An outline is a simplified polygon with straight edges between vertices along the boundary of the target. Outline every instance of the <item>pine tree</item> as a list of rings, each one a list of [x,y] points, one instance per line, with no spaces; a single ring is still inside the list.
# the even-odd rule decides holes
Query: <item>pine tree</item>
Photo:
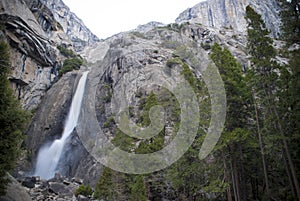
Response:
[[[198,155],[205,136],[204,130],[206,130],[209,124],[210,108],[211,110],[208,91],[203,80],[197,78],[186,62],[181,61],[182,67],[181,73],[191,86],[201,102],[199,103],[200,113],[200,118],[198,134],[195,140],[186,153],[170,167],[166,170],[167,176],[167,183],[170,183],[175,193],[171,199],[186,200],[198,200],[207,199],[206,195],[209,194],[215,196],[222,197],[227,188],[227,184],[220,178],[222,171],[217,160],[214,160],[214,156],[211,155],[212,161],[209,159],[204,161],[200,161]]]
[[[146,201],[147,199],[147,194],[145,185],[144,176],[142,175],[131,175],[131,181],[129,187],[130,191],[129,198],[130,201]]]
[[[6,185],[7,185],[9,181],[6,177],[6,173],[12,170],[16,161],[20,150],[20,144],[22,140],[22,131],[24,131],[29,115],[22,109],[18,100],[14,97],[13,92],[9,86],[9,82],[7,78],[10,70],[9,53],[9,47],[5,42],[0,42],[0,106],[0,165],[0,193],[1,195],[5,194]]]
[[[267,140],[264,141],[269,148],[268,160],[273,162],[268,166],[273,169],[271,178],[273,181],[273,188],[277,188],[280,186],[280,182],[273,178],[277,174],[283,174],[282,169],[278,164],[278,155],[280,154],[284,156],[280,158],[284,163],[287,162],[284,166],[287,174],[290,174],[294,184],[290,183],[291,189],[293,185],[298,186],[294,163],[291,157],[286,137],[286,132],[283,127],[282,118],[279,108],[280,103],[277,101],[279,96],[281,78],[279,73],[281,69],[279,65],[275,62],[276,53],[275,49],[272,45],[274,41],[268,36],[269,32],[266,28],[265,24],[261,18],[261,16],[254,11],[250,6],[246,6],[246,17],[248,24],[248,42],[247,46],[250,55],[252,64],[248,74],[252,75],[249,83],[252,88],[254,100],[256,103],[256,108],[259,112],[260,116],[257,120],[257,127],[260,123],[263,137]],[[271,196],[270,192],[266,196],[270,197]],[[280,193],[276,196],[281,196]]]
[[[164,128],[159,134],[154,137],[150,139],[146,139],[141,141],[138,147],[135,151],[136,153],[141,154],[152,153],[157,151],[163,148],[164,144],[164,135],[165,137]],[[151,121],[150,120],[149,114],[150,110],[153,106],[158,105],[158,101],[154,92],[152,91],[151,91],[146,101],[143,109],[141,125],[144,127],[149,126]]]
[[[225,126],[222,136],[218,145],[219,153],[216,153],[223,163],[225,181],[231,186],[227,190],[227,199],[231,201],[232,197],[238,200],[245,200],[247,196],[245,168],[243,158],[243,151],[246,147],[245,142],[248,137],[247,119],[248,113],[249,98],[248,89],[243,78],[241,65],[240,65],[227,48],[223,48],[217,44],[212,45],[212,52],[210,56],[218,68],[225,86],[227,101],[227,114]],[[231,179],[228,177],[231,173]],[[231,191],[232,188],[233,194]]]
[[[111,168],[104,167],[102,174],[95,188],[94,195],[95,198],[99,199],[112,200],[113,196],[113,188],[112,175],[113,170],[109,169]]]
[[[295,44],[299,44],[300,42],[300,1],[298,0],[289,0],[291,1],[283,0],[278,0],[278,2],[281,8],[280,16],[282,21],[282,24],[281,29],[283,34],[282,37],[287,43],[289,45]]]
[[[281,72],[283,78],[281,89],[282,87],[281,99],[280,112],[284,118],[283,117],[285,131],[289,134],[290,143],[292,152],[291,153],[292,157],[296,167],[300,167],[300,162],[299,157],[300,151],[299,147],[300,139],[300,125],[299,121],[300,117],[300,94],[299,90],[300,86],[300,47],[299,49],[300,41],[300,0],[294,0],[288,1],[278,0],[281,7],[281,13],[280,13],[282,24],[281,28],[282,32],[282,39],[287,43],[286,50],[286,54],[289,59],[289,63],[285,66],[283,66],[283,70]],[[299,201],[300,199],[300,193],[299,186],[295,184],[295,195],[296,193]],[[300,178],[300,173],[299,168],[295,170],[298,178]],[[293,181],[296,183],[298,181]]]

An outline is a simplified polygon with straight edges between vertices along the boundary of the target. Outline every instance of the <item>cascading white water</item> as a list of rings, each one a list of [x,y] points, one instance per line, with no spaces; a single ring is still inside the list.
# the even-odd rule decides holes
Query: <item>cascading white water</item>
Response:
[[[82,76],[79,81],[75,94],[72,100],[71,106],[69,111],[63,133],[60,139],[55,140],[52,144],[43,146],[39,151],[37,159],[37,162],[34,175],[39,176],[44,179],[48,179],[52,178],[55,174],[56,169],[63,150],[64,145],[67,139],[73,131],[77,123],[80,112],[82,99],[83,97],[85,86],[86,81],[88,72],[84,72]]]

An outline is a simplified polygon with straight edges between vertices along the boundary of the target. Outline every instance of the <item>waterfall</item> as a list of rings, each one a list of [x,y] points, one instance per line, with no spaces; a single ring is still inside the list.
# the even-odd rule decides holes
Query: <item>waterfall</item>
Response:
[[[80,112],[82,99],[83,97],[88,72],[84,72],[82,76],[79,81],[75,94],[72,100],[71,106],[68,114],[63,133],[60,139],[57,139],[51,144],[46,145],[41,148],[40,149],[38,154],[36,166],[34,175],[40,176],[41,178],[48,179],[52,178],[55,174],[56,169],[63,150],[64,145],[67,139],[73,131],[77,124],[78,119]]]

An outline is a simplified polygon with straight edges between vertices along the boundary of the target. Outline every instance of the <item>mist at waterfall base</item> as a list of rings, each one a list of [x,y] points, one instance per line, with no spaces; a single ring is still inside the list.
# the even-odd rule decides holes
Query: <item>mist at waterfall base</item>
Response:
[[[84,72],[81,77],[78,83],[76,91],[74,95],[64,128],[64,130],[60,139],[56,139],[52,144],[46,144],[40,148],[38,155],[37,160],[36,166],[34,174],[35,176],[39,176],[44,179],[48,179],[53,178],[56,172],[57,166],[61,156],[63,152],[63,148],[68,138],[73,131],[77,124],[77,123],[81,108],[81,104],[84,93],[87,76],[88,72]]]

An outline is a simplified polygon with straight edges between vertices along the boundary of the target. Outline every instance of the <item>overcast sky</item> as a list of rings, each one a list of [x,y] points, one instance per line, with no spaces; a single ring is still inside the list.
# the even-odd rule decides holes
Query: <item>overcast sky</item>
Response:
[[[106,38],[117,33],[130,30],[135,28],[141,24],[145,24],[151,21],[156,21],[164,23],[173,23],[179,14],[186,9],[191,7],[204,0],[62,0],[78,17],[82,19],[86,26],[95,34],[100,38]]]

